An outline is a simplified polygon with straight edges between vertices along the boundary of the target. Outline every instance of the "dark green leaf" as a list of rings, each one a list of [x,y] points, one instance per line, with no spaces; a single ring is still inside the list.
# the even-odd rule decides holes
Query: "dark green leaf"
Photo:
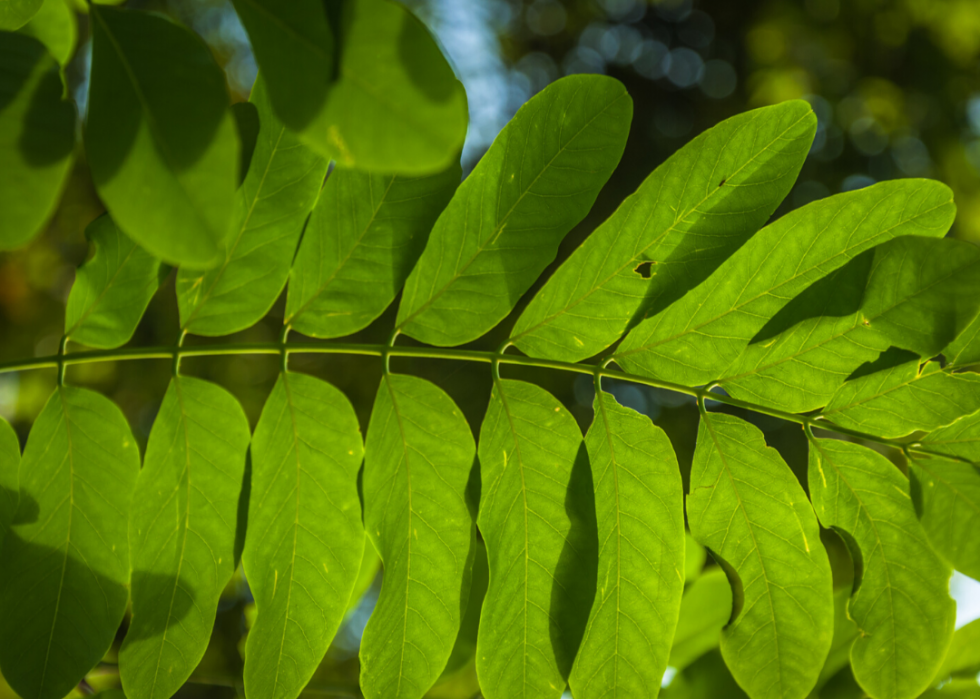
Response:
[[[20,31],[41,41],[61,66],[66,66],[74,53],[78,37],[78,29],[74,11],[69,5],[69,0],[45,0],[38,12]]]
[[[171,381],[150,434],[143,467],[137,482],[130,524],[130,544],[133,569],[132,592],[132,619],[119,655],[120,675],[127,696],[151,699],[168,699],[184,684],[204,655],[209,642],[220,595],[235,569],[236,517],[250,435],[248,422],[237,400],[223,388],[199,379],[179,375]]]
[[[332,385],[302,373],[282,372],[265,406],[255,433],[252,450],[252,491],[243,563],[259,612],[247,640],[244,677],[247,695],[275,699],[297,697],[322,659],[345,614],[361,565],[364,539],[356,480],[364,449],[357,420],[348,399]]]
[[[28,22],[41,8],[43,0],[5,0],[0,7],[0,31],[13,31],[18,29]]]
[[[75,142],[76,115],[71,102],[62,100],[63,88],[57,64],[38,40],[24,34],[0,32],[0,65],[4,66],[0,79],[0,176],[0,250],[16,248],[26,243],[40,231],[53,213],[70,170]]]
[[[365,452],[364,484],[365,526],[382,559],[384,570],[381,593],[361,640],[361,689],[369,699],[421,698],[438,679],[449,658],[458,633],[470,583],[470,568],[475,550],[475,527],[465,496],[476,449],[469,426],[452,399],[433,384],[417,377],[386,374],[379,388],[371,418]]]
[[[92,66],[87,127],[85,135],[86,150],[96,189],[120,228],[150,252],[168,262],[202,270],[218,264],[225,248],[234,211],[240,147],[234,120],[229,109],[224,74],[215,63],[207,46],[198,36],[159,14],[91,5],[93,41]]]
[[[20,445],[17,435],[6,420],[0,417],[0,550],[2,550],[3,541],[13,521],[18,504],[19,496],[19,468],[21,457]]]
[[[335,170],[330,176],[305,232],[291,275],[285,321],[301,333],[316,337],[340,337],[361,330],[379,316],[399,292],[425,246],[429,231],[457,187],[461,176],[460,165],[454,164],[447,171],[430,177],[414,179],[389,175],[375,175],[349,170]]]
[[[556,699],[561,696],[587,622],[596,591],[597,534],[592,479],[582,437],[574,418],[551,394],[534,385],[509,379],[496,382],[481,430],[479,448],[482,483],[479,523],[487,548],[490,579],[479,630],[476,666],[482,692],[487,699]]]
[[[921,440],[922,446],[931,451],[955,457],[966,459],[980,465],[980,411],[960,418],[947,426],[931,432]]]
[[[687,509],[692,535],[726,566],[735,587],[732,621],[722,632],[721,651],[737,682],[755,699],[805,697],[813,688],[831,644],[833,612],[832,577],[828,556],[821,542],[816,517],[797,478],[774,449],[767,447],[760,430],[739,418],[722,414],[703,413],[692,467]]]
[[[239,102],[232,105],[231,109],[241,144],[241,155],[240,162],[239,183],[244,182],[249,170],[257,142],[260,129],[260,119],[257,107],[253,102]]]
[[[86,236],[95,249],[93,257],[78,269],[68,300],[65,321],[65,334],[75,341],[89,346],[101,348],[116,348],[129,341],[154,294],[170,270],[120,231],[107,213],[92,222],[86,229]]]
[[[3,564],[0,568],[0,664],[4,679],[24,699],[60,699],[69,693],[109,649],[127,606],[130,571],[127,529],[131,498],[139,470],[139,450],[123,414],[109,399],[86,389],[68,386],[56,389],[38,417],[29,436],[21,466],[20,497],[14,523],[3,543]]]
[[[273,114],[264,80],[260,77],[253,88],[251,100],[258,110],[260,122],[259,134],[249,171],[237,195],[232,233],[221,263],[216,267],[202,273],[181,268],[176,281],[182,328],[198,335],[216,336],[229,334],[248,328],[265,316],[282,291],[307,217],[315,203],[327,171],[327,161],[306,148]]]
[[[693,582],[682,598],[679,617],[670,652],[668,665],[677,671],[681,671],[707,652],[719,645],[722,629],[729,622],[732,612],[732,589],[727,576],[721,568],[713,568]]]
[[[915,697],[928,687],[945,654],[953,632],[956,605],[948,596],[950,570],[932,551],[913,510],[908,481],[885,457],[863,446],[838,440],[811,439],[808,480],[812,501],[823,526],[842,532],[853,556],[856,574],[855,591],[848,608],[848,615],[858,625],[858,635],[851,648],[851,664],[858,683],[876,699],[901,699]]]
[[[655,170],[556,272],[519,317],[510,339],[528,355],[575,362],[593,355],[614,343],[630,326],[664,308],[702,281],[764,224],[792,186],[808,151],[818,124],[808,103],[797,100],[740,114],[701,134]]]
[[[599,542],[597,590],[586,630],[568,683],[578,699],[598,698],[612,693],[617,697],[653,697],[667,666],[685,582],[683,486],[677,461],[668,436],[645,416],[620,405],[610,393],[598,391],[594,401],[594,420],[585,438],[593,479]]]

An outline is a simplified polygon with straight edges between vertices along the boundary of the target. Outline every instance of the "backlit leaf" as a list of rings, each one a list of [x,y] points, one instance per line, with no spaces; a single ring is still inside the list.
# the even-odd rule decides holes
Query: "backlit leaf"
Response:
[[[700,576],[707,558],[706,550],[691,536],[689,532],[685,532],[685,580],[689,583],[694,581]]]
[[[980,619],[976,619],[958,629],[954,632],[952,641],[943,663],[936,676],[937,682],[952,676],[976,676],[980,671]]]
[[[367,540],[364,545],[364,552],[355,583],[344,615],[349,614],[357,608],[365,594],[374,582],[381,568],[381,561],[374,546]]]
[[[681,671],[707,652],[719,645],[722,629],[730,621],[732,610],[732,589],[725,572],[720,568],[713,568],[692,583],[682,598],[677,626],[670,652],[668,665],[677,671]]]
[[[322,659],[345,614],[361,565],[364,539],[356,480],[364,449],[356,416],[347,398],[332,385],[303,373],[282,372],[267,400],[254,435],[252,450],[252,490],[243,564],[259,611],[246,645],[244,678],[248,696],[292,699],[299,695]]]
[[[767,447],[761,432],[749,423],[730,415],[703,413],[693,462],[687,508],[692,535],[729,568],[736,583],[732,621],[722,632],[721,651],[736,680],[754,699],[805,697],[814,686],[832,640],[833,603],[831,569],[813,510],[794,474],[774,449]]]
[[[13,526],[3,542],[3,564],[0,568],[0,665],[4,678],[22,699],[60,699],[68,694],[109,649],[127,606],[130,564],[127,528],[132,494],[139,470],[139,450],[122,412],[105,397],[86,389],[67,386],[56,389],[36,420],[30,434],[21,465],[20,498]]]
[[[950,570],[932,551],[913,510],[908,481],[885,457],[863,446],[838,440],[811,439],[808,480],[811,498],[822,525],[843,533],[853,556],[856,574],[855,591],[848,608],[848,614],[860,631],[851,648],[851,665],[859,685],[877,699],[898,699],[915,697],[928,687],[945,654],[953,632],[956,605],[948,596]]]
[[[444,346],[461,344],[481,336],[502,320],[555,256],[560,240],[586,215],[623,153],[632,113],[632,102],[621,83],[601,75],[574,75],[557,80],[524,104],[459,188],[433,228],[423,254],[406,283],[396,326],[408,335],[426,343]]]
[[[385,375],[378,391],[371,418],[365,452],[364,485],[365,527],[383,561],[384,573],[380,596],[362,637],[360,653],[362,691],[368,699],[421,698],[436,681],[447,663],[457,636],[470,585],[470,568],[475,550],[475,527],[465,496],[476,449],[469,426],[454,402],[438,387],[422,379],[403,375]]]
[[[980,363],[980,316],[978,316],[964,331],[942,351],[951,366],[963,366]]]
[[[577,362],[606,348],[646,314],[654,315],[698,284],[760,228],[792,187],[812,142],[817,120],[807,102],[797,100],[740,114],[701,134],[656,169],[553,275],[524,311],[511,333],[511,340],[528,355]]]
[[[0,550],[2,550],[3,541],[14,519],[18,504],[19,496],[19,468],[21,457],[21,452],[18,437],[10,425],[0,416]]]
[[[221,592],[235,570],[236,519],[250,435],[248,422],[237,400],[223,388],[199,379],[179,375],[171,381],[150,434],[143,467],[137,482],[130,524],[130,541],[133,570],[132,591],[132,619],[119,655],[120,677],[127,696],[149,699],[168,699],[183,685],[200,661],[208,645]]]
[[[490,578],[479,630],[476,666],[482,692],[487,699],[557,699],[562,695],[595,597],[598,541],[593,489],[586,450],[576,421],[554,396],[534,385],[511,380],[496,381],[480,435],[479,449],[482,484],[479,523],[487,548]]]
[[[41,8],[43,0],[5,0],[0,7],[0,30],[5,31],[13,31],[21,27],[29,21]]]
[[[62,67],[66,66],[74,53],[78,37],[78,29],[74,11],[69,5],[69,0],[45,0],[38,12],[20,31],[41,41]]]
[[[666,668],[684,589],[684,541],[683,486],[677,461],[668,436],[647,417],[620,405],[611,394],[600,390],[594,400],[594,420],[585,438],[593,479],[599,542],[597,589],[589,621],[568,683],[578,699],[598,698],[612,693],[618,697],[653,697]]]
[[[240,150],[235,124],[229,108],[224,76],[204,42],[195,34],[160,14],[114,8],[96,4],[91,6],[93,49],[87,126],[85,134],[86,151],[96,189],[120,228],[158,258],[196,269],[212,268],[220,261],[229,235],[229,222],[233,219]]]
[[[958,419],[947,426],[931,432],[921,440],[922,446],[930,451],[961,458],[980,464],[980,412],[976,412]]]

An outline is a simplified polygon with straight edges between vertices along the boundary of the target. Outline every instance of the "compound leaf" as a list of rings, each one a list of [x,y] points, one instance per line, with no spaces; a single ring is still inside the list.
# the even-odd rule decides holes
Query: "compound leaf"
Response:
[[[226,335],[248,328],[266,315],[282,291],[307,217],[315,203],[327,171],[327,161],[304,146],[273,114],[265,79],[259,77],[253,88],[250,102],[256,106],[259,116],[259,133],[248,173],[236,196],[236,206],[231,236],[221,264],[202,273],[181,268],[176,281],[182,327],[192,333],[210,336]]]
[[[11,32],[17,30],[28,22],[40,9],[44,0],[5,0],[0,7],[0,31]]]
[[[722,633],[721,651],[737,682],[756,699],[805,697],[814,687],[832,640],[833,606],[832,577],[828,556],[821,542],[816,517],[797,478],[774,449],[767,446],[760,430],[733,415],[702,413],[691,474],[687,511],[692,534],[725,566],[735,586],[732,620]]]
[[[476,449],[468,423],[451,398],[435,385],[414,376],[385,374],[380,385],[370,421],[365,452],[364,481],[365,527],[383,561],[384,573],[379,599],[361,639],[361,689],[369,699],[421,698],[438,679],[449,658],[457,636],[470,585],[470,571],[476,543],[474,521],[465,497]]]
[[[668,665],[679,672],[709,651],[719,645],[721,632],[730,619],[732,610],[732,588],[724,571],[720,568],[713,568],[693,582],[684,594],[681,603],[677,625],[670,651]]]
[[[677,461],[668,436],[645,416],[619,404],[611,394],[599,390],[594,401],[594,420],[585,438],[593,479],[599,542],[597,589],[587,627],[568,683],[577,698],[601,697],[611,692],[618,697],[654,697],[667,665],[685,583],[683,486]]]
[[[528,355],[577,362],[608,347],[645,314],[655,314],[708,277],[713,270],[758,231],[790,190],[807,154],[816,129],[816,118],[806,101],[796,100],[747,112],[727,120],[697,137],[655,170],[571,256],[548,281],[519,318],[510,339]]]
[[[167,699],[181,687],[197,666],[208,647],[220,595],[235,569],[236,518],[250,436],[248,421],[236,399],[222,387],[196,378],[177,376],[171,381],[150,434],[143,467],[136,486],[130,524],[130,543],[133,568],[132,593],[132,619],[119,655],[120,677],[127,696],[151,699]]]
[[[118,347],[129,341],[153,296],[170,269],[122,233],[107,213],[94,221],[86,229],[86,236],[94,248],[94,256],[78,269],[67,303],[65,322],[65,335],[75,341],[89,346],[108,349]]]
[[[0,80],[0,179],[0,250],[13,249],[25,244],[38,233],[53,214],[71,167],[75,143],[76,114],[71,102],[62,99],[63,88],[57,63],[37,39],[20,33],[0,32],[0,63],[4,68]]]
[[[77,43],[78,35],[77,23],[73,9],[69,5],[69,0],[45,0],[37,14],[25,25],[20,29],[21,33],[32,36],[42,42],[51,54],[62,67],[66,66],[72,57]]]
[[[917,430],[932,430],[952,423],[958,418],[980,410],[980,375],[943,370],[938,362],[929,362],[920,367],[917,359],[848,381],[833,396],[821,415],[838,426],[874,433],[879,437],[894,438],[906,436]]]
[[[19,468],[21,457],[21,452],[18,437],[7,421],[0,417],[0,551],[5,536],[13,523],[19,500]]]
[[[922,446],[930,451],[964,459],[980,464],[980,411],[960,418],[945,427],[935,430],[924,437],[921,441]]]
[[[704,384],[729,374],[728,368],[736,361],[750,341],[784,305],[812,283],[847,263],[861,252],[893,238],[911,234],[940,237],[949,229],[955,212],[950,189],[935,181],[910,179],[890,181],[820,200],[791,212],[755,235],[700,285],[658,315],[645,321],[631,331],[615,355],[616,361],[630,372],[690,385]]]
[[[235,193],[239,172],[240,143],[229,107],[224,75],[202,40],[190,31],[159,14],[113,8],[95,4],[91,6],[93,47],[88,119],[85,136],[86,150],[95,186],[119,227],[157,257],[195,269],[209,268],[219,263],[228,237],[230,221],[234,219]]]
[[[56,389],[36,420],[30,434],[21,464],[20,497],[13,525],[3,543],[3,563],[0,574],[0,668],[7,683],[24,699],[60,699],[68,694],[109,649],[127,607],[130,571],[127,529],[131,499],[140,464],[138,446],[120,409],[105,397],[80,387],[64,386]]]
[[[621,157],[629,129],[633,103],[620,82],[598,75],[574,75],[557,80],[523,105],[460,187],[433,228],[423,254],[408,279],[398,315],[397,327],[408,335],[426,343],[444,346],[461,344],[481,336],[505,317],[556,254],[558,245],[571,228],[582,220]]]
[[[246,645],[244,680],[249,695],[276,699],[297,697],[321,661],[346,612],[362,561],[364,539],[356,481],[364,447],[355,413],[345,395],[325,381],[300,373],[281,373],[265,405],[252,442],[252,491],[243,563],[256,602],[257,616]]]
[[[933,552],[914,513],[908,483],[899,470],[883,456],[863,446],[838,440],[811,439],[808,478],[811,498],[822,525],[843,533],[851,551],[856,571],[855,590],[848,607],[848,615],[857,625],[860,633],[851,647],[851,664],[856,680],[870,695],[882,699],[913,698],[928,687],[945,655],[954,628],[955,604],[948,596],[950,570]]]
[[[292,270],[286,309],[286,323],[304,334],[315,337],[337,337],[351,334],[364,328],[379,316],[399,292],[425,246],[429,231],[457,187],[461,176],[460,166],[456,163],[443,173],[423,178],[371,174],[350,170],[335,170],[328,180],[306,229]]]
[[[909,465],[912,495],[921,524],[934,550],[956,569],[975,579],[980,579],[980,537],[976,536],[980,529],[980,471],[974,464],[939,458],[932,458],[913,453]]]
[[[489,699],[557,699],[562,695],[595,597],[598,540],[593,489],[586,451],[576,421],[556,398],[538,386],[514,380],[496,381],[481,430],[479,448],[482,483],[479,525],[487,547],[490,578],[479,629],[476,667],[482,692]]]

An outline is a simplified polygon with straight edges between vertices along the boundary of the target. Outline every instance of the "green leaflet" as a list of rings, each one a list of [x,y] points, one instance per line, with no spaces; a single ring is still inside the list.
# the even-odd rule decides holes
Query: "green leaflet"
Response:
[[[328,5],[321,0],[233,0],[234,7],[249,36],[257,61],[267,83],[270,104],[279,122],[294,131],[302,129],[322,108],[334,75],[334,38],[325,10]]]
[[[248,421],[236,399],[222,387],[196,378],[178,376],[171,381],[150,434],[143,467],[136,486],[130,524],[130,544],[133,569],[132,590],[132,619],[119,655],[120,677],[127,696],[149,699],[167,699],[181,687],[199,663],[208,646],[220,595],[235,569],[236,519],[250,437]]]
[[[724,571],[720,568],[713,568],[693,582],[682,598],[677,625],[670,652],[668,665],[677,671],[681,671],[707,652],[719,645],[721,631],[730,620],[732,613],[732,588]]]
[[[401,289],[424,247],[429,231],[459,185],[461,170],[457,162],[444,172],[430,177],[412,179],[391,175],[376,175],[350,170],[335,170],[330,176],[305,231],[291,274],[285,322],[304,334],[315,337],[337,337],[351,334],[366,327],[382,313]]]
[[[368,542],[364,544],[363,556],[358,571],[358,575],[352,590],[351,596],[345,611],[345,616],[357,608],[365,594],[371,586],[381,568],[381,561],[373,545]]]
[[[386,174],[425,175],[443,171],[457,161],[465,136],[468,116],[465,91],[425,26],[399,3],[383,0],[350,0],[344,6],[342,48],[336,81],[331,87],[324,106],[299,134],[312,147],[333,160],[341,167]]]
[[[28,22],[41,8],[43,0],[5,0],[0,6],[0,31],[13,31],[18,29]]]
[[[787,302],[820,278],[839,268],[863,251],[895,237],[912,234],[939,237],[948,230],[955,213],[950,189],[936,181],[910,179],[890,181],[820,200],[793,211],[757,233],[705,281],[667,309],[631,330],[614,357],[627,371],[689,385],[705,384],[731,373],[727,370],[738,358],[749,342]]]
[[[966,679],[955,679],[940,687],[931,689],[921,695],[921,699],[980,699],[980,685],[975,678],[968,678]]]
[[[470,570],[476,542],[474,522],[465,496],[476,449],[468,424],[451,398],[435,385],[417,377],[386,374],[380,384],[371,417],[365,451],[364,481],[365,528],[383,560],[384,574],[379,600],[362,636],[360,653],[362,690],[368,699],[421,698],[438,679],[449,658],[458,633],[470,585]]]
[[[702,656],[683,672],[673,677],[670,685],[661,692],[662,699],[748,699],[748,696],[736,682],[718,650],[712,650]]]
[[[62,699],[106,653],[126,610],[130,572],[127,527],[131,498],[139,470],[139,450],[123,414],[110,400],[94,392],[68,385],[55,390],[31,429],[21,466],[20,497],[14,523],[3,543],[3,561],[0,576],[0,671],[22,699]]]
[[[94,256],[79,268],[67,302],[65,322],[65,335],[75,341],[92,347],[113,348],[121,346],[129,341],[154,294],[171,270],[121,232],[107,213],[92,222],[86,229],[86,236],[95,249]]]
[[[732,622],[722,632],[721,651],[735,679],[755,699],[805,697],[813,688],[831,644],[833,612],[832,579],[829,560],[821,542],[816,518],[799,482],[776,451],[767,446],[759,429],[734,416],[702,412],[692,470],[687,509],[692,535],[729,569],[735,588]]]
[[[886,458],[863,446],[838,440],[811,439],[808,479],[811,498],[822,525],[844,534],[856,566],[855,591],[848,608],[848,615],[858,625],[859,635],[851,648],[851,665],[859,685],[877,699],[913,698],[928,687],[945,654],[954,628],[955,604],[948,596],[949,569],[932,551],[914,513],[907,480]]]
[[[490,577],[479,630],[476,667],[483,695],[489,699],[558,699],[563,692],[596,594],[597,529],[592,479],[581,434],[573,417],[551,394],[534,385],[514,380],[497,380],[480,433],[479,451],[482,481],[479,526],[487,547]]]
[[[70,170],[75,143],[76,113],[71,101],[62,100],[63,89],[57,63],[38,40],[25,34],[0,32],[0,63],[4,68],[0,81],[0,180],[0,250],[13,249],[25,244],[41,230],[53,213]]]
[[[66,66],[73,55],[77,43],[78,33],[77,23],[73,9],[68,4],[69,0],[45,0],[36,15],[25,25],[21,28],[19,32],[32,36],[42,42],[51,54],[62,67]]]
[[[931,458],[913,453],[909,461],[911,492],[919,519],[933,549],[956,569],[973,578],[980,579],[980,539],[977,535],[980,530],[980,470],[973,464],[938,458]]]
[[[765,223],[791,188],[807,154],[816,129],[816,117],[806,102],[797,100],[736,115],[700,135],[656,169],[610,218],[594,231],[549,280],[518,319],[510,340],[528,355],[577,362],[608,347],[645,315],[655,315],[702,281]],[[652,264],[645,277],[636,269],[644,263]]]
[[[980,317],[978,315],[966,329],[942,351],[950,366],[963,366],[980,363]]]
[[[7,421],[0,417],[0,550],[2,550],[3,540],[11,526],[18,505],[19,495],[19,468],[21,457],[20,445],[17,435]]]
[[[821,688],[850,663],[850,652],[853,642],[858,635],[858,628],[848,615],[848,606],[852,591],[852,586],[848,585],[834,590],[834,633],[830,651],[825,661],[818,680],[817,689]]]
[[[181,268],[176,281],[182,328],[197,335],[216,336],[229,334],[248,328],[264,317],[283,290],[304,224],[315,203],[327,171],[328,162],[304,146],[273,114],[265,79],[261,77],[255,82],[250,100],[258,109],[260,128],[248,174],[237,194],[234,224],[222,262],[215,268],[200,273]]]
[[[594,403],[594,420],[585,438],[593,479],[599,542],[597,589],[586,630],[568,683],[577,699],[599,698],[611,693],[618,697],[656,697],[659,683],[667,666],[685,582],[683,486],[677,460],[667,435],[644,415],[620,405],[610,393],[598,391]]]
[[[690,583],[697,579],[701,574],[707,558],[707,554],[704,548],[691,536],[689,532],[685,532],[685,582]]]
[[[483,603],[489,582],[489,570],[485,545],[478,539],[476,543],[472,566],[471,583],[466,607],[454,645],[452,652],[440,679],[444,679],[465,667],[475,656],[478,639],[478,631]]]
[[[953,635],[951,644],[942,665],[936,675],[936,682],[941,681],[951,676],[975,676],[980,670],[980,619],[977,619],[956,630]]]
[[[572,75],[552,83],[522,106],[459,188],[433,228],[423,254],[408,279],[397,318],[397,329],[416,339],[439,346],[457,345],[480,337],[505,317],[554,257],[561,239],[585,216],[623,153],[632,113],[632,102],[621,83],[600,75]]]
[[[980,250],[973,244],[956,240],[903,235],[866,252],[808,288],[776,314],[768,332],[765,328],[719,381],[731,395],[791,412],[804,412],[824,406],[855,369],[892,347],[904,348],[926,358],[936,355],[965,328],[980,307]]]
[[[921,440],[922,446],[931,451],[941,453],[949,456],[962,458],[980,464],[980,411],[957,419],[947,426],[931,432]]]
[[[87,128],[85,134],[86,151],[96,189],[120,228],[158,258],[199,270],[217,265],[224,250],[234,210],[240,148],[234,120],[229,109],[224,75],[199,37],[159,14],[113,8],[96,4],[91,6],[93,49]]]
[[[929,362],[920,367],[919,361],[911,361],[848,381],[833,396],[821,415],[833,423],[842,427],[864,431],[888,438],[904,437],[918,430],[930,430],[950,424],[960,417],[980,410],[980,375],[965,373],[952,373],[941,368],[939,362]]]
[[[242,560],[256,603],[258,615],[249,635],[246,648],[244,678],[247,695],[272,699],[297,698],[322,659],[345,614],[361,563],[364,541],[356,479],[364,450],[357,420],[349,400],[332,385],[303,373],[281,373],[266,403],[254,435],[252,450],[252,485],[248,532]]]

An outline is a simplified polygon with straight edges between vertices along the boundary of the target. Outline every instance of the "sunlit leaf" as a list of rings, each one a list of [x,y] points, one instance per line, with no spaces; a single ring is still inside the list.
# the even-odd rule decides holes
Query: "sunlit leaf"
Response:
[[[2,550],[3,541],[13,521],[19,498],[19,468],[21,457],[20,443],[16,434],[10,425],[0,416],[0,550]]]
[[[335,170],[328,180],[308,224],[292,270],[286,309],[286,322],[302,333],[316,337],[339,337],[361,330],[381,314],[401,289],[424,248],[430,229],[457,187],[461,176],[460,166],[455,164],[443,173],[422,178],[369,174],[351,170]]]
[[[436,681],[447,663],[458,633],[470,583],[470,568],[475,550],[475,526],[465,495],[476,451],[469,425],[450,397],[433,384],[413,376],[385,375],[379,388],[371,418],[365,452],[364,485],[365,527],[381,557],[385,569],[379,599],[365,630],[360,646],[361,688],[368,699],[421,698]]]
[[[980,316],[978,316],[964,331],[942,351],[950,366],[963,366],[980,363]]]
[[[73,340],[92,347],[107,348],[119,347],[129,341],[153,296],[170,269],[144,250],[119,230],[109,215],[103,215],[87,226],[86,235],[95,249],[93,257],[78,269],[67,303],[65,322],[65,334]]]
[[[120,228],[150,252],[168,262],[199,269],[215,266],[223,254],[234,210],[240,148],[234,120],[229,109],[224,76],[204,42],[194,34],[160,14],[112,8],[96,4],[91,6],[93,45],[87,126],[85,133],[86,152],[96,189]]]
[[[722,628],[729,623],[732,613],[732,589],[727,576],[721,568],[713,568],[693,582],[682,598],[677,626],[670,652],[668,665],[678,671],[682,670],[706,653],[719,645]]]
[[[476,665],[482,691],[487,699],[557,699],[562,695],[595,598],[598,539],[592,481],[586,450],[575,420],[553,395],[534,385],[509,379],[496,382],[480,434],[479,450],[482,484],[479,523],[487,548],[490,578],[479,630]]]
[[[903,234],[940,237],[948,230],[955,212],[950,189],[936,181],[910,179],[890,181],[824,199],[799,208],[761,230],[715,271],[711,277],[660,314],[641,323],[626,338],[615,355],[617,363],[634,373],[692,385],[704,384],[725,376],[749,342],[782,307],[814,282],[841,267],[863,251]]]
[[[235,570],[236,519],[250,435],[248,422],[237,400],[223,388],[199,379],[178,375],[171,382],[150,433],[143,467],[137,482],[130,524],[130,541],[133,570],[132,589],[132,619],[119,655],[120,677],[127,696],[164,699],[173,695],[192,673],[207,649],[221,592]]]
[[[250,102],[257,107],[260,124],[258,137],[248,173],[236,196],[236,205],[231,234],[221,264],[203,273],[181,268],[176,281],[182,327],[192,333],[210,336],[225,335],[248,328],[265,316],[284,288],[306,219],[316,200],[327,171],[327,161],[307,148],[273,115],[265,79],[259,78],[253,88]]]
[[[955,618],[955,604],[948,596],[950,570],[933,552],[915,515],[906,478],[885,457],[863,446],[838,440],[811,439],[808,480],[811,498],[822,525],[842,533],[855,561],[855,592],[849,603],[848,614],[858,626],[858,636],[851,648],[851,664],[858,683],[876,699],[898,699],[914,697],[928,687],[949,646]]]
[[[36,420],[30,434],[21,465],[20,498],[13,526],[3,542],[3,563],[0,570],[0,669],[5,679],[22,699],[62,699],[107,652],[127,607],[130,572],[127,530],[131,499],[140,464],[138,446],[121,411],[105,397],[86,389],[67,386],[56,389]]]
[[[20,33],[0,32],[0,63],[4,68],[0,80],[0,166],[0,250],[16,248],[26,243],[40,231],[53,213],[70,170],[75,143],[76,115],[71,102],[62,100],[63,89],[57,63],[37,39]],[[4,8],[12,3],[3,2]]]
[[[959,418],[945,427],[932,431],[921,440],[922,446],[930,451],[961,458],[980,464],[980,411]]]
[[[614,343],[630,326],[668,306],[705,278],[759,229],[790,190],[806,156],[816,129],[816,118],[807,102],[797,100],[740,114],[701,134],[655,170],[556,272],[528,306],[515,325],[510,339],[528,355],[575,362],[593,355]]]
[[[356,416],[346,396],[330,384],[302,373],[281,373],[265,405],[254,436],[252,450],[252,488],[243,564],[259,611],[246,645],[244,680],[249,696],[293,699],[301,692],[323,657],[346,612],[361,564],[364,539],[356,480],[364,449]]]
[[[69,6],[69,0],[45,0],[38,12],[20,31],[41,41],[62,67],[66,66],[74,53],[78,37],[78,29],[74,11]]]
[[[805,697],[814,686],[832,640],[833,603],[831,569],[813,510],[794,474],[774,449],[767,447],[761,432],[749,423],[730,415],[703,413],[692,467],[687,509],[692,535],[729,568],[735,589],[732,621],[722,632],[721,651],[736,680],[754,699]]]
[[[597,590],[586,630],[568,683],[577,699],[599,698],[612,692],[618,697],[653,697],[667,666],[685,582],[683,486],[675,454],[667,435],[645,416],[620,405],[611,394],[599,390],[594,401],[594,419],[585,439],[592,471],[599,542]]]
[[[0,6],[0,31],[12,31],[18,29],[28,22],[41,8],[43,0],[5,0]]]
[[[632,113],[632,101],[620,82],[599,75],[574,75],[554,82],[524,104],[459,188],[433,228],[425,250],[407,282],[396,326],[414,339],[442,346],[460,344],[481,336],[505,317],[553,258],[562,239],[586,214],[623,153]]]
[[[707,554],[704,548],[687,531],[685,534],[685,579],[688,583],[692,582],[700,576],[707,558]]]

